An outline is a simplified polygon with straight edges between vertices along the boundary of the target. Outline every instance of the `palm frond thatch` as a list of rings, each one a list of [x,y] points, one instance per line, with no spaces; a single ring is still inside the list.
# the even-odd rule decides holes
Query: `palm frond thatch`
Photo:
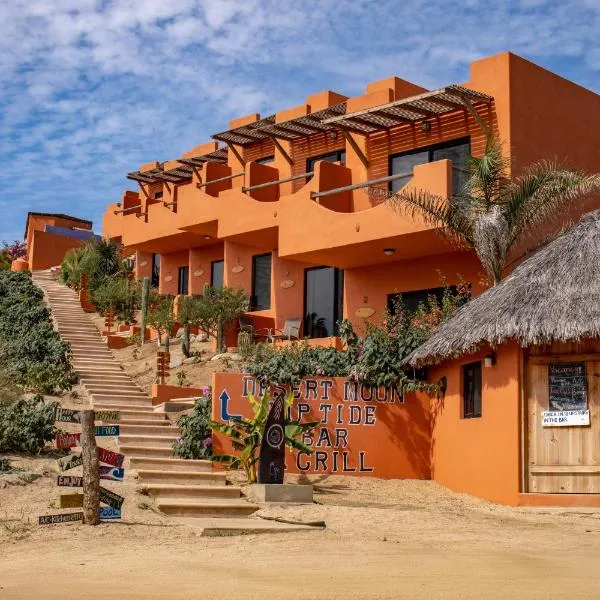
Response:
[[[495,346],[513,340],[524,347],[555,342],[575,341],[600,335],[600,209],[585,215],[576,226],[547,245],[516,268],[512,274],[465,305],[452,317],[440,327],[436,333],[407,358],[407,363],[416,367],[437,363],[450,358],[476,351],[485,344]]]

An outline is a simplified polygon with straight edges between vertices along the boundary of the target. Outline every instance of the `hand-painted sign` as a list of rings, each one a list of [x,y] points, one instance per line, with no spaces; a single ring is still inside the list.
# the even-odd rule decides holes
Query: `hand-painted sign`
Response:
[[[59,523],[65,523],[79,521],[83,521],[83,512],[78,512],[74,513],[67,513],[51,515],[39,516],[38,521],[39,525],[43,525]]]
[[[100,501],[116,509],[120,509],[124,501],[124,498],[117,494],[105,488],[100,487]]]
[[[120,425],[99,425],[101,426],[96,426],[95,431],[95,436],[118,436],[120,431]]]
[[[72,410],[73,409],[57,408],[55,416],[55,420],[61,422],[76,423],[80,423],[81,417],[80,411]]]
[[[581,362],[565,362],[559,363],[549,364],[548,368],[549,380],[549,407],[550,411],[580,411],[588,409],[586,373],[585,363]]]
[[[121,509],[116,509],[110,506],[104,506],[100,508],[100,519],[121,519]]]
[[[82,455],[78,454],[76,455],[72,455],[66,456],[57,460],[58,466],[60,471],[65,471],[74,468],[83,464],[83,460]]]
[[[258,479],[258,484],[282,484],[284,479],[285,459],[285,424],[284,420],[285,406],[284,400],[286,393],[285,388],[278,386],[273,390],[271,407],[266,421],[260,449]]]
[[[571,411],[544,411],[542,414],[542,426],[546,427],[575,426],[586,426],[590,424],[590,414],[589,410],[575,410]]]
[[[65,433],[63,434],[58,434],[55,440],[57,448],[62,449],[66,449],[76,447],[80,442],[81,433]]]
[[[124,459],[124,455],[110,451],[100,447],[98,447],[98,453],[99,461],[105,463],[112,465],[116,467],[122,467]]]
[[[124,475],[124,469],[109,466],[105,466],[101,465],[99,468],[100,479],[118,481],[123,481]]]
[[[107,422],[120,421],[120,411],[116,410],[95,410],[95,420],[100,421]]]
[[[83,477],[78,476],[74,476],[58,475],[57,478],[57,486],[76,487],[83,487]]]
[[[83,494],[77,493],[73,494],[60,494],[60,508],[77,508],[83,506]]]

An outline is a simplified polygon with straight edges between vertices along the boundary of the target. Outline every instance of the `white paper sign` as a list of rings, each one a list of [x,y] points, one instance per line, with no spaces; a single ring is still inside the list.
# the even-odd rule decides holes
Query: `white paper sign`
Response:
[[[590,424],[590,419],[589,410],[574,410],[570,411],[544,411],[542,414],[542,425],[545,427],[572,426],[585,426]]]

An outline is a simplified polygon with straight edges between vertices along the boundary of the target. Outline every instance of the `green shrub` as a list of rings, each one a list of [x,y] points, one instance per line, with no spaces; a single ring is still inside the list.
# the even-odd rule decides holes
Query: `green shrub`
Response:
[[[97,310],[104,313],[109,310],[115,311],[118,320],[128,323],[134,322],[134,316],[135,310],[139,307],[138,302],[139,295],[138,290],[139,284],[125,275],[119,274],[111,276],[105,277],[94,289],[90,290],[90,297]]]
[[[61,340],[58,334],[53,328],[49,313],[43,304],[43,292],[33,284],[30,272],[0,272],[0,370],[15,384],[35,393],[54,394],[70,389],[74,376],[71,365],[69,344]]]
[[[52,441],[58,432],[54,425],[56,409],[59,405],[55,402],[46,404],[42,396],[37,396],[30,400],[21,399],[16,402],[0,405],[0,452],[23,452],[38,454],[45,447],[46,443]]]
[[[181,431],[181,438],[174,443],[173,449],[175,455],[187,459],[209,459],[212,455],[212,431],[210,426],[212,409],[210,394],[196,400],[192,413],[181,417],[177,423]]]

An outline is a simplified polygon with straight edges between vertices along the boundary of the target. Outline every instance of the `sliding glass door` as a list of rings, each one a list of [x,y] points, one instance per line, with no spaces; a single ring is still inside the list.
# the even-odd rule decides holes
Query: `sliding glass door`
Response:
[[[332,267],[317,267],[305,269],[305,298],[304,337],[319,338],[337,335],[338,329],[337,323],[343,316],[343,271]]]

